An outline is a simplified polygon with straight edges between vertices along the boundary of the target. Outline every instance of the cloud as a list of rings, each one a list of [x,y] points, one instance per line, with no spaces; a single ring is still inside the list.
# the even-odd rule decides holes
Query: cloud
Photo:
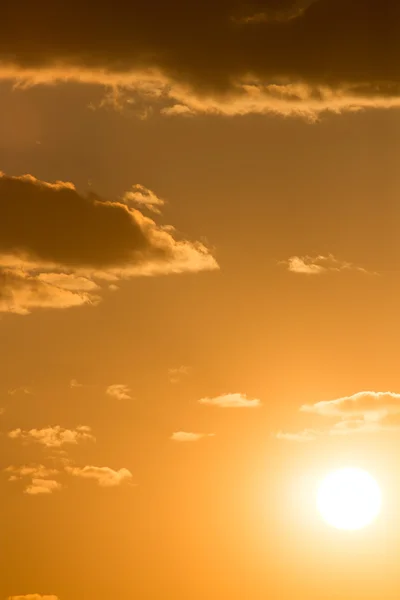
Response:
[[[27,486],[23,493],[30,495],[37,495],[50,494],[61,489],[62,485],[58,482],[54,480],[33,478],[31,484]]]
[[[294,442],[310,442],[315,440],[318,437],[319,433],[318,431],[306,429],[297,433],[279,432],[276,434],[276,438],[280,440],[284,440]]]
[[[212,433],[204,434],[206,433],[195,433],[179,431],[173,433],[170,439],[177,442],[195,442],[207,437],[213,437],[216,435]]]
[[[187,376],[191,373],[192,369],[191,367],[182,365],[182,366],[175,368],[170,368],[168,371],[168,375],[170,383],[175,384],[180,382],[182,378],[186,377]]]
[[[261,406],[261,401],[258,399],[248,399],[246,394],[236,393],[228,393],[212,398],[206,397],[199,400],[199,404],[209,405],[227,408],[252,408]]]
[[[318,275],[330,272],[352,271],[356,271],[364,273],[369,273],[366,269],[356,266],[351,263],[338,260],[332,254],[327,256],[318,256],[314,257],[306,256],[301,257],[295,256],[290,257],[287,261],[282,261],[278,264],[283,264],[287,266],[288,270],[293,273],[309,275]]]
[[[384,431],[395,431],[400,429],[400,423],[393,425],[387,424],[383,421],[371,421],[360,419],[352,419],[350,420],[345,420],[337,422],[329,431],[329,435],[346,435],[358,433],[374,433]]]
[[[130,393],[130,389],[127,385],[121,384],[114,384],[109,386],[108,386],[106,390],[106,394],[118,400],[130,400],[131,398]]]
[[[21,386],[21,387],[10,389],[9,389],[7,393],[10,395],[16,395],[14,394],[22,393],[27,395],[31,395],[32,393],[31,389],[29,387]]]
[[[337,113],[372,108],[400,107],[400,83],[395,64],[400,50],[399,36],[400,9],[394,0],[366,0],[362,3],[345,0],[326,0],[295,2],[291,0],[255,0],[249,3],[226,0],[197,6],[177,0],[158,6],[156,16],[152,4],[142,1],[129,4],[120,0],[100,7],[96,0],[87,0],[84,12],[77,0],[72,1],[50,12],[46,3],[39,5],[17,1],[8,7],[8,18],[0,26],[0,77],[20,84],[71,80],[108,85],[113,99],[127,91],[130,106],[140,116],[147,115],[154,107],[170,114],[207,113],[228,115],[277,113],[284,115],[300,115],[315,120],[324,110]],[[19,18],[23,9],[24,21]]]
[[[126,192],[122,198],[125,203],[129,205],[144,207],[156,214],[161,214],[160,207],[164,206],[165,201],[159,198],[154,192],[139,184],[135,184],[137,185],[133,185],[131,190]]]
[[[389,392],[362,391],[349,396],[327,401],[321,401],[314,404],[301,406],[300,411],[324,417],[338,419],[333,425],[327,428],[318,430],[308,430],[292,433],[284,433],[280,432],[276,435],[277,439],[292,441],[312,441],[321,435],[336,436],[377,433],[384,431],[400,431],[400,394]]]
[[[132,474],[127,468],[122,468],[118,470],[114,470],[108,467],[85,466],[84,468],[67,466],[66,470],[71,476],[96,480],[101,487],[113,487],[118,486],[124,483],[130,483],[132,479]]]
[[[10,474],[9,481],[13,481],[21,479],[25,477],[31,477],[37,479],[43,479],[54,475],[58,473],[58,469],[48,468],[41,464],[37,465],[34,464],[30,465],[15,466],[11,465],[4,470],[5,472]]]
[[[328,401],[323,401],[310,405],[303,405],[300,410],[306,412],[328,417],[339,417],[345,419],[355,418],[360,417],[367,421],[379,421],[390,415],[400,414],[400,394],[392,392],[383,392],[363,391],[351,395]]]
[[[8,600],[59,600],[58,596],[52,595],[30,594],[26,594],[28,595],[24,595],[10,596],[9,595]]]
[[[27,271],[7,269],[0,267],[0,312],[10,312],[22,315],[29,314],[33,308],[68,308],[85,304],[96,304],[100,299],[96,296],[91,296],[87,293],[73,292],[61,288],[44,282],[34,275],[30,275]]]
[[[94,194],[81,195],[70,182],[47,183],[32,176],[8,177],[0,173],[0,311],[26,314],[35,308],[66,308],[98,303],[101,298],[101,287],[105,282],[109,285],[126,278],[219,269],[209,250],[201,243],[175,239],[173,227],[161,227],[137,210],[124,203],[104,200]],[[142,193],[150,204],[156,202],[154,194],[143,187]]]
[[[91,434],[91,428],[87,426],[80,426],[73,430],[63,428],[57,425],[57,426],[40,429],[32,429],[28,431],[19,429],[12,430],[7,435],[12,439],[20,439],[26,443],[35,442],[50,448],[58,448],[66,444],[77,444],[82,441],[95,441],[95,437]]]
[[[72,379],[71,381],[70,379],[70,387],[73,388],[77,388],[84,387],[84,385],[83,384],[78,382],[76,379]]]
[[[13,482],[23,480],[27,478],[30,479],[30,483],[26,484],[24,492],[29,495],[33,495],[50,494],[61,489],[62,485],[55,480],[49,478],[59,474],[57,469],[45,467],[44,465],[38,464],[31,464],[33,465],[10,466],[3,470],[9,475],[8,481]]]

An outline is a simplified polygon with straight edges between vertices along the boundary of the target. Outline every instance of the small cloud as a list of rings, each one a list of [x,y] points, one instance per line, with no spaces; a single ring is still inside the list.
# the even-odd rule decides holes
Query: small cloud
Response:
[[[123,384],[114,384],[109,386],[108,386],[106,390],[106,394],[118,400],[130,400],[131,398],[130,393],[130,389],[127,385]]]
[[[30,395],[32,394],[32,390],[28,387],[24,386],[20,386],[20,387],[9,389],[7,393],[10,395],[15,395],[20,393],[23,394]]]
[[[44,595],[38,594],[34,593],[36,594],[19,595],[15,596],[10,596],[9,595],[8,600],[59,600],[58,596],[52,595]]]
[[[65,429],[59,426],[50,427],[41,429],[21,430],[20,428],[10,431],[7,436],[13,439],[20,439],[26,443],[35,442],[47,447],[58,448],[65,444],[77,444],[82,441],[95,441],[95,437],[91,433],[91,428],[87,426],[80,426],[73,430]]]
[[[188,376],[191,373],[192,369],[190,366],[186,366],[182,365],[182,366],[175,368],[170,368],[168,371],[168,375],[170,383],[175,384],[180,382],[183,378]]]
[[[85,386],[83,384],[78,382],[76,379],[72,379],[70,382],[70,387],[73,388],[80,388]]]
[[[114,292],[119,290],[119,287],[118,286],[114,284],[110,284],[108,287],[109,290]]]
[[[31,484],[27,486],[23,493],[30,495],[35,495],[50,494],[61,489],[62,485],[58,482],[54,480],[42,479],[33,478]]]
[[[165,201],[157,196],[154,192],[144,186],[139,184],[135,184],[130,191],[125,192],[122,199],[124,203],[130,206],[135,206],[144,207],[156,214],[161,214],[160,207],[164,206]]]
[[[307,429],[296,433],[280,432],[276,433],[276,438],[280,440],[284,440],[292,442],[309,442],[313,441],[317,438],[319,434],[317,431]]]
[[[246,394],[236,393],[228,393],[212,398],[207,397],[199,400],[199,404],[209,405],[227,408],[252,408],[261,406],[262,402],[258,399],[248,399]]]
[[[78,467],[74,467],[66,466],[66,472],[73,476],[83,478],[96,480],[99,486],[104,487],[113,487],[118,486],[124,483],[130,483],[132,479],[132,474],[128,469],[122,468],[118,470],[114,470],[108,467],[86,466],[82,468]]]
[[[177,442],[195,442],[207,437],[213,437],[216,435],[212,433],[195,433],[179,431],[173,433],[170,439]]]
[[[348,262],[338,260],[333,255],[323,256],[314,256],[316,257],[306,256],[292,256],[286,261],[282,261],[277,264],[282,264],[287,266],[288,271],[298,274],[313,275],[318,275],[330,272],[352,271],[356,271],[368,274],[377,274],[375,273],[370,273],[365,269]]]

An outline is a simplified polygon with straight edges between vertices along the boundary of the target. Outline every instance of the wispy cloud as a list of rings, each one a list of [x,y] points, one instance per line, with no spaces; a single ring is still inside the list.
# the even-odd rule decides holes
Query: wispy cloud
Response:
[[[341,261],[331,254],[327,256],[291,256],[288,260],[277,263],[280,264],[285,265],[290,272],[298,274],[309,275],[318,275],[325,274],[329,272],[356,271],[366,274],[374,274],[361,267],[355,265],[349,262]]]
[[[20,387],[9,389],[7,393],[10,395],[15,395],[19,393],[23,394],[30,395],[33,393],[30,387],[22,386]]]
[[[236,393],[228,393],[215,397],[206,397],[199,400],[200,404],[220,407],[227,408],[253,408],[261,406],[261,401],[258,399],[248,399],[246,394]]]
[[[178,442],[195,442],[208,437],[213,437],[216,435],[212,433],[196,433],[179,431],[172,433],[171,440]]]
[[[292,441],[312,441],[321,435],[330,436],[340,436],[356,434],[366,434],[395,431],[400,431],[400,394],[391,392],[362,391],[349,396],[345,396],[333,400],[323,401],[312,404],[301,405],[300,411],[326,418],[337,420],[333,425],[316,430],[306,430],[292,433],[280,432],[276,434],[277,439]]]
[[[318,437],[319,433],[314,430],[306,429],[301,431],[293,433],[287,432],[283,432],[281,431],[276,434],[277,439],[289,441],[294,442],[309,442],[313,441]]]
[[[95,437],[91,434],[91,428],[87,426],[80,426],[73,430],[63,428],[59,425],[40,429],[23,430],[19,428],[9,432],[8,435],[11,439],[19,439],[26,443],[35,442],[47,447],[56,448],[60,447],[66,444],[77,444],[83,441],[95,441]]]
[[[130,393],[130,389],[127,385],[123,384],[111,384],[113,385],[108,386],[106,390],[106,394],[118,400],[130,400],[131,398]]]
[[[70,475],[86,479],[92,479],[96,481],[100,487],[115,487],[125,483],[132,483],[132,474],[127,468],[122,468],[118,470],[114,470],[108,467],[87,466],[83,467],[75,467],[67,466],[66,470]]]
[[[144,207],[156,214],[161,214],[160,207],[164,206],[165,201],[157,196],[154,192],[144,186],[139,184],[134,184],[132,188],[123,195],[123,202],[131,206],[135,206]]]
[[[84,385],[76,380],[77,379],[72,379],[71,381],[70,379],[70,384],[69,384],[71,388],[79,388],[84,387]]]
[[[180,382],[183,378],[188,376],[192,371],[192,367],[183,365],[179,366],[181,367],[170,368],[168,371],[168,375],[170,383],[175,384]]]
[[[14,596],[10,596],[9,595],[8,600],[59,600],[58,596],[54,595],[44,595],[38,594],[34,594],[18,595]]]
[[[314,404],[301,406],[300,411],[306,412],[328,417],[352,418],[357,417],[361,417],[368,421],[378,421],[391,414],[400,414],[400,394],[392,392],[361,391],[350,396],[341,397],[337,399],[326,401],[321,401]]]
[[[25,477],[30,477],[38,479],[46,478],[54,475],[58,473],[58,470],[53,468],[49,468],[41,464],[33,464],[29,465],[16,466],[12,465],[8,467],[3,471],[10,474],[9,481],[14,481],[19,480]]]

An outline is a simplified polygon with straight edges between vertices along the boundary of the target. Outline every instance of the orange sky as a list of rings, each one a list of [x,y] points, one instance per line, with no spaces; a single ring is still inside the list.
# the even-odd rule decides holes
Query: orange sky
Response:
[[[400,124],[398,67],[400,11],[385,0],[356,3],[328,0],[297,2],[223,0],[194,10],[180,0],[159,7],[157,17],[149,3],[69,3],[68,10],[45,1],[37,8],[20,0],[6,3],[7,18],[0,25],[0,415],[1,563],[0,600],[109,600],[113,599],[172,600],[399,600],[398,535],[400,388],[397,349],[399,258],[397,250],[400,179],[397,154]],[[350,534],[326,527],[315,510],[315,485],[328,471],[349,464],[367,469],[379,481],[384,497],[382,516],[367,529]]]

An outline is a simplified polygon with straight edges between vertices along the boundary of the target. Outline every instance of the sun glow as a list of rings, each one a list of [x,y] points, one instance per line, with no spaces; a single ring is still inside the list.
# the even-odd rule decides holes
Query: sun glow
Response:
[[[320,484],[317,496],[317,508],[324,520],[333,527],[344,530],[357,530],[369,525],[378,515],[381,509],[382,500],[381,491],[375,479],[367,472],[357,468],[343,468],[329,474]]]

